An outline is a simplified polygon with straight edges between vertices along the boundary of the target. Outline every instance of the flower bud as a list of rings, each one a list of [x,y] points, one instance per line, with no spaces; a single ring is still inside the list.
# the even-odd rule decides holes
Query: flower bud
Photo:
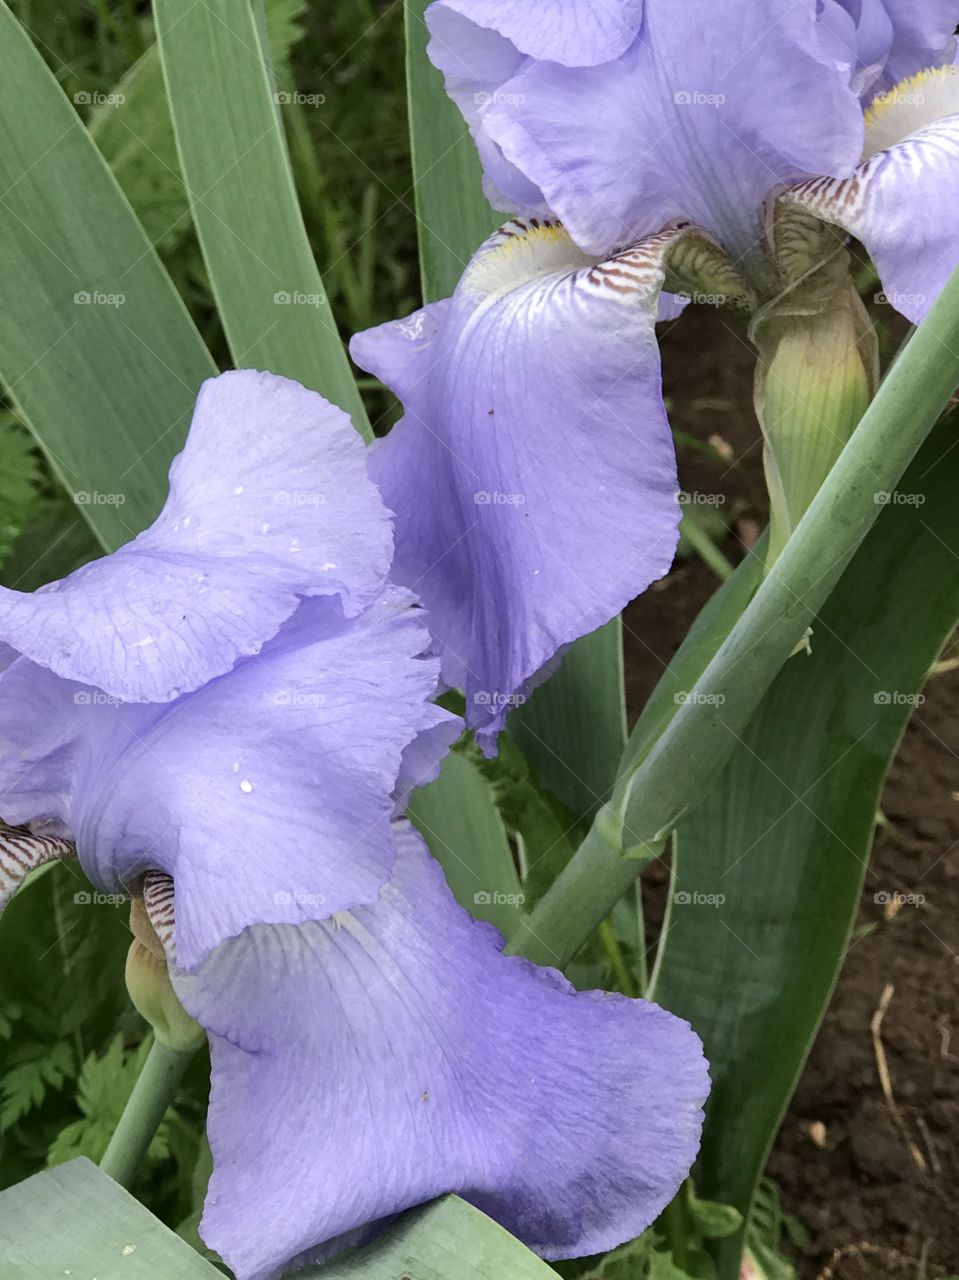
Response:
[[[133,1004],[153,1029],[157,1040],[168,1048],[181,1052],[186,1052],[199,1046],[205,1038],[205,1031],[184,1009],[173,989],[163,948],[150,921],[142,899],[134,898],[131,903],[130,928],[135,936],[128,953],[125,971],[126,984]]]
[[[758,314],[751,333],[760,353],[755,392],[756,409],[765,437],[764,459],[771,510],[767,568],[773,564],[851,436],[875,392],[878,379],[878,344],[864,307],[852,283],[847,252],[840,247],[822,266],[788,289]]]

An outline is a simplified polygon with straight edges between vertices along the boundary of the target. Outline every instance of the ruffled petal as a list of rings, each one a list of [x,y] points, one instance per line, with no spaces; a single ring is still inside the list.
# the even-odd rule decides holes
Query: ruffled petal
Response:
[[[959,70],[943,68],[928,83],[928,95],[954,96],[956,113],[944,117],[868,156],[850,180],[813,179],[789,190],[781,198],[786,202],[799,204],[823,220],[837,224],[862,241],[872,257],[882,281],[885,300],[916,323],[924,317],[959,261]],[[872,125],[879,140],[889,135],[890,121],[885,113]],[[903,98],[903,110],[908,120],[912,106]]]
[[[510,40],[493,29],[477,25],[445,4],[430,5],[426,17],[431,36],[427,54],[443,74],[447,93],[459,108],[470,129],[482,162],[484,192],[494,209],[544,217],[548,213],[541,190],[504,157],[498,145],[489,137],[481,116],[482,108],[497,98],[505,84],[529,61]]]
[[[848,78],[822,43],[815,0],[748,0],[719,6],[712,0],[647,0],[642,36],[619,59],[598,67],[561,67],[553,63],[528,61],[478,113],[487,136],[544,196],[547,203],[586,252],[602,254],[656,232],[676,218],[689,218],[713,234],[745,267],[758,258],[763,198],[775,187],[817,173],[848,176],[859,159],[862,142],[861,106]]]
[[[510,41],[521,54],[570,66],[597,65],[619,56],[633,43],[642,25],[644,0],[442,0],[428,10],[431,16],[444,9],[459,15],[479,28],[491,29]],[[469,58],[468,42],[476,37],[464,30],[464,44],[460,51],[464,58]]]
[[[822,50],[840,67],[848,70],[851,75],[858,61],[858,36],[856,24],[849,10],[848,0],[820,0],[820,9],[818,21],[819,40]]]
[[[395,851],[390,821],[405,752],[421,730],[436,734],[437,711],[429,702],[436,688],[437,662],[421,658],[430,636],[406,592],[390,591],[357,618],[345,619],[335,600],[307,600],[258,656],[241,661],[231,672],[172,704],[125,704],[22,660],[0,677],[0,810],[10,822],[55,818],[59,829],[75,837],[82,866],[92,881],[107,892],[136,892],[148,870],[161,870],[176,879],[179,956],[191,967],[221,941],[257,923],[299,923],[373,900],[391,872]],[[425,754],[436,761],[445,742],[433,741]]]
[[[486,745],[560,647],[605,623],[670,567],[675,549],[679,512],[674,450],[662,400],[659,357],[654,334],[664,251],[679,233],[671,233],[598,266],[586,259],[558,226],[513,222],[489,239],[472,261],[453,299],[357,336],[351,348],[357,362],[387,382],[404,399],[405,417],[371,453],[370,472],[396,516],[395,580],[417,592],[427,608],[446,683],[467,690],[467,724],[478,729]]]
[[[268,374],[237,370],[207,382],[201,390],[188,442],[171,469],[169,498],[155,525],[120,550],[31,595],[0,588],[0,640],[57,674],[131,701],[168,702],[230,669],[238,658],[258,652],[305,596],[340,594],[346,613],[356,613],[377,594],[388,572],[391,549],[390,521],[365,473],[365,451],[346,414],[296,383]]]
[[[953,62],[956,50],[955,30],[959,19],[959,0],[820,0],[819,27],[822,45],[839,66],[849,71],[851,85],[864,101],[893,87],[904,79],[927,69]]]
[[[459,909],[420,838],[403,824],[394,876],[376,903],[324,924],[256,929],[222,948],[194,975],[174,970],[174,985],[185,1006],[210,1032],[213,1082],[208,1127],[215,1165],[200,1233],[243,1280],[264,1280],[317,1246],[446,1192],[460,1194],[548,1259],[600,1252],[642,1232],[673,1195],[696,1154],[708,1079],[700,1043],[687,1024],[648,1002],[597,992],[577,993],[559,973],[501,955],[499,934]]]
[[[903,80],[929,68],[953,62],[956,50],[955,30],[959,24],[959,2],[955,0],[882,0],[892,26],[892,38],[879,88],[889,89]]]
[[[68,681],[21,657],[0,674],[0,812],[7,821],[16,825],[46,823],[67,839],[75,839],[75,791],[89,764],[108,771],[113,759],[113,727],[116,723],[118,702],[97,690]]]
[[[431,705],[427,710],[427,718],[416,737],[404,750],[401,762],[400,773],[395,792],[395,811],[399,816],[404,812],[413,791],[434,781],[439,775],[444,759],[463,731],[463,722],[460,717],[436,705]]]

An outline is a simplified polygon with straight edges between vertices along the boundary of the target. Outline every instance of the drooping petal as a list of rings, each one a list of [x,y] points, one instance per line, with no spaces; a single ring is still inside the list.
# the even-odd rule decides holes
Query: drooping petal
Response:
[[[836,223],[861,240],[872,257],[881,278],[886,300],[914,322],[921,321],[959,261],[959,68],[938,69],[894,91],[867,122],[868,154],[852,178],[842,181],[825,178],[810,180],[786,192],[781,199],[801,205],[825,221]]]
[[[642,23],[644,0],[441,0],[428,11],[429,19],[442,10],[456,13],[480,28],[491,29],[510,41],[521,54],[570,66],[596,65],[617,57],[627,49],[639,33]],[[464,32],[464,44],[476,36]],[[469,57],[469,47],[463,47],[463,56]]]
[[[390,873],[395,853],[390,823],[404,754],[421,729],[436,734],[437,710],[428,703],[436,687],[437,662],[420,657],[430,640],[421,616],[405,592],[390,591],[357,618],[345,619],[335,600],[307,600],[259,655],[240,662],[231,672],[171,704],[123,704],[21,659],[0,678],[0,813],[15,822],[52,817],[76,839],[81,863],[89,878],[106,892],[136,892],[146,871],[161,870],[176,879],[179,953],[183,964],[193,965],[220,941],[255,923],[298,923],[373,900]],[[446,741],[435,740],[426,753],[436,761]]]
[[[0,588],[0,640],[59,675],[131,701],[169,701],[230,669],[237,659],[257,652],[307,595],[340,595],[347,614],[358,613],[380,588],[388,570],[391,548],[389,519],[365,473],[365,451],[346,414],[295,382],[251,371],[235,371],[209,381],[202,387],[187,445],[172,467],[170,497],[155,524],[119,551],[32,595]]]
[[[394,578],[424,599],[446,683],[467,690],[468,723],[489,741],[547,663],[563,646],[606,622],[669,568],[674,554],[679,513],[674,451],[661,397],[660,366],[654,330],[665,248],[675,240],[673,233],[598,266],[582,256],[560,227],[513,222],[485,242],[468,269],[453,299],[355,337],[351,348],[358,363],[386,381],[404,400],[406,416],[373,451],[369,470],[397,518]]]
[[[770,189],[818,172],[847,176],[858,161],[862,140],[861,108],[848,77],[822,45],[814,0],[747,0],[718,6],[713,0],[647,0],[642,35],[621,58],[598,67],[572,68],[532,61],[522,67],[480,111],[482,127],[507,158],[544,194],[547,203],[586,252],[602,254],[656,232],[676,218],[689,218],[713,234],[741,263],[750,264],[761,239],[761,204]]]
[[[174,970],[174,985],[186,1008],[210,1031],[213,1081],[208,1127],[215,1165],[200,1233],[243,1280],[264,1280],[318,1245],[449,1191],[465,1197],[549,1259],[603,1251],[644,1230],[674,1193],[695,1157],[708,1081],[700,1044],[688,1025],[651,1004],[598,992],[576,993],[560,974],[501,954],[499,934],[459,909],[418,835],[403,825],[395,873],[375,904],[325,924],[255,929],[224,947],[193,975]]]

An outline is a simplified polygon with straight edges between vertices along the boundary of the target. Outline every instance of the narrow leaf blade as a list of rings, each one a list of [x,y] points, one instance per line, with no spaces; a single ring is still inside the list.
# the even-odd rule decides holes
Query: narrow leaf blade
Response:
[[[557,1273],[497,1224],[464,1201],[454,1196],[447,1196],[406,1215],[373,1244],[317,1270],[304,1273],[306,1280],[423,1280],[505,1280],[556,1280]]]
[[[453,753],[445,761],[439,779],[414,793],[408,814],[428,843],[432,852],[443,868],[450,886],[459,903],[476,917],[490,921],[508,938],[518,925],[523,896],[506,831],[487,784],[476,765],[465,756]]]
[[[471,256],[485,238],[506,219],[491,208],[482,192],[480,164],[472,138],[456,106],[446,95],[441,73],[430,63],[426,52],[429,36],[423,14],[430,0],[405,0],[409,109],[422,282],[425,301],[435,301],[451,294]]]
[[[165,471],[185,437],[198,387],[216,369],[169,278],[78,115],[9,9],[0,1],[0,258],[0,378],[103,544],[116,547],[152,520],[165,500]]]
[[[954,500],[959,463],[952,449],[955,418],[939,426],[902,482],[902,491],[923,496],[922,505],[892,505],[883,515],[814,624],[811,656],[795,655],[781,672],[714,790],[678,829],[678,864],[654,986],[655,999],[690,1021],[704,1039],[714,1081],[697,1183],[703,1194],[748,1211],[763,1164],[836,980],[848,940],[868,859],[881,783],[911,709],[909,703],[959,616],[959,515]],[[723,1280],[738,1276],[740,1238],[722,1246]]]
[[[172,1280],[214,1280],[223,1275],[116,1183],[85,1158],[37,1174],[0,1194],[0,1254],[4,1263],[4,1275],[13,1280],[48,1280],[52,1276],[99,1276],[104,1280],[122,1275],[123,1280],[155,1280],[159,1275]]]
[[[158,0],[155,9],[159,47],[182,172],[211,283],[236,366],[262,368],[296,379],[347,410],[361,434],[371,437],[367,419],[306,233],[293,181],[280,115],[288,91],[276,92],[262,15],[246,0],[213,0],[199,5],[190,0]]]
[[[609,796],[616,779],[627,736],[623,666],[622,622],[618,618],[575,643],[563,657],[559,670],[511,715],[509,732],[534,767],[538,778],[578,819],[589,820]]]

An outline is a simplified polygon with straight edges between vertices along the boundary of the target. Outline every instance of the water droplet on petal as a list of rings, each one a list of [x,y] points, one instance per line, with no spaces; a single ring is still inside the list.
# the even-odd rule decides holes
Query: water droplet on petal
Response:
[[[245,779],[240,782],[240,790],[245,794],[249,794],[253,792],[254,788],[253,783],[246,779]]]
[[[234,496],[240,496],[244,491],[244,485],[239,485],[234,488],[233,493]]]

